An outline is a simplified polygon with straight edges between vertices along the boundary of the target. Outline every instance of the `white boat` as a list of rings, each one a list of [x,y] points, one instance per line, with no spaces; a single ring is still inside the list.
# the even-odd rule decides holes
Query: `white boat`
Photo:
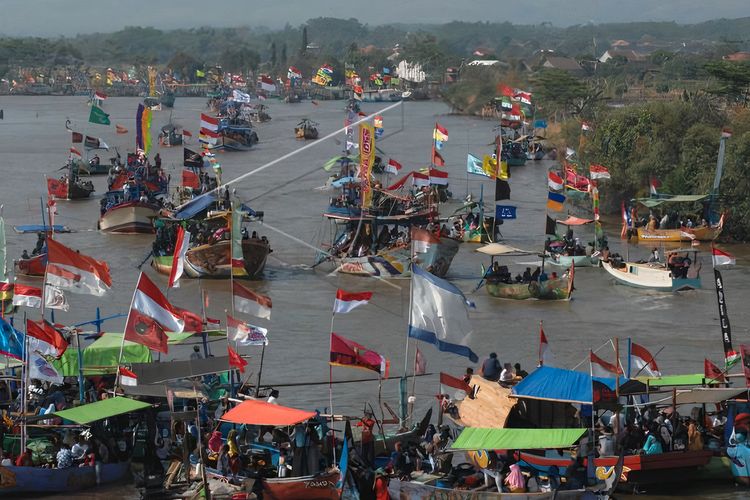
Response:
[[[547,262],[552,265],[565,268],[569,268],[574,264],[576,268],[585,267],[599,267],[599,257],[597,256],[580,255],[572,256],[564,255],[549,251],[547,255],[549,260]]]
[[[701,288],[700,269],[700,262],[693,266],[688,266],[688,271],[686,277],[682,277],[681,272],[679,277],[675,276],[676,272],[663,264],[657,263],[641,263],[622,261],[610,261],[601,261],[603,268],[620,283],[633,287],[671,292]]]
[[[98,225],[99,230],[109,233],[131,234],[138,233],[145,233],[150,234],[155,232],[153,224],[153,220],[157,218],[160,210],[159,206],[148,202],[132,201],[118,204],[110,208],[100,217]]]

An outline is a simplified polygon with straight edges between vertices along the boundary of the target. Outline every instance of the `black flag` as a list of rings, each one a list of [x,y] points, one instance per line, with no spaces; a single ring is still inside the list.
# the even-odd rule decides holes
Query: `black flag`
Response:
[[[495,201],[505,200],[506,199],[510,199],[511,190],[509,184],[506,180],[497,179],[496,182]]]
[[[732,347],[731,328],[726,307],[726,304],[724,292],[723,279],[720,273],[717,269],[714,269],[716,290],[719,312],[720,325],[721,329],[723,344],[725,355],[725,361],[728,365],[736,359],[737,355]]]
[[[545,235],[556,235],[556,221],[547,215],[546,218],[546,222]]]
[[[203,157],[198,153],[187,148],[184,148],[184,166],[190,168],[203,168]]]

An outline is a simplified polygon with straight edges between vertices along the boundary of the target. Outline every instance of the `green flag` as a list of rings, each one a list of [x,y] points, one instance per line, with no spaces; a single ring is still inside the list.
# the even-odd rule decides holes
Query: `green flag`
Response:
[[[195,71],[196,77],[202,78],[206,76],[204,71],[197,69]]]
[[[110,125],[109,115],[100,108],[98,106],[92,105],[90,114],[89,118],[89,122],[97,124]]]

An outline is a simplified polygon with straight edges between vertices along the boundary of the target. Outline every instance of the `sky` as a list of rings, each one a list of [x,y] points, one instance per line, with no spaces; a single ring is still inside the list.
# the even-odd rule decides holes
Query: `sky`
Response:
[[[283,27],[286,23],[297,26],[314,17],[356,18],[364,24],[377,25],[395,22],[406,23],[443,23],[453,21],[509,21],[515,24],[537,24],[548,22],[558,26],[592,23],[644,21],[673,21],[685,24],[720,18],[734,18],[750,16],[748,0],[537,0],[523,2],[506,0],[338,0],[222,0],[211,2],[199,0],[0,0],[0,36],[49,36],[116,31],[126,26],[149,26],[161,29],[189,28],[203,26],[223,27],[264,26],[275,29]]]

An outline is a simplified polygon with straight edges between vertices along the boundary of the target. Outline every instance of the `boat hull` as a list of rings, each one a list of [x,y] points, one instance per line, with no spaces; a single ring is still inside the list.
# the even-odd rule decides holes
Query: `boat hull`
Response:
[[[548,500],[557,499],[572,500],[584,498],[585,490],[562,490],[554,492],[520,493],[505,493],[459,489],[443,488],[428,484],[420,483],[416,481],[403,481],[393,478],[389,480],[388,490],[391,498],[395,500],[434,500],[438,499],[453,500],[502,500],[521,499]]]
[[[525,156],[523,157],[512,157],[507,159],[506,161],[508,166],[524,166],[527,160]]]
[[[11,494],[56,493],[68,493],[98,486],[97,485],[95,467],[72,467],[64,469],[33,467],[0,466],[0,496]],[[100,484],[115,482],[125,479],[129,474],[129,462],[111,464],[101,464],[100,469]]]
[[[512,283],[494,282],[488,281],[485,286],[490,296],[498,298],[517,300],[569,300],[571,293],[571,289],[568,278],[560,278],[556,279],[551,279],[541,282],[532,281],[531,283]]]
[[[418,253],[414,259],[410,259],[410,252],[408,247],[387,250],[372,256],[338,258],[333,260],[337,265],[336,272],[361,276],[392,278],[406,278],[410,276],[409,264],[413,261],[429,272],[439,277],[446,277],[453,259],[457,253],[461,242],[450,238],[441,238],[439,244],[431,244],[425,253]]]
[[[168,276],[170,275],[173,261],[173,256],[157,256],[153,257],[151,264],[153,269],[160,274]]]
[[[712,227],[702,226],[701,227],[691,228],[667,229],[658,229],[650,231],[642,227],[637,228],[637,236],[639,241],[679,242],[696,240],[701,241],[713,241],[721,234],[722,230],[721,226]]]
[[[186,274],[192,278],[231,278],[231,241],[223,240],[214,244],[200,246],[189,250],[186,255],[184,269]],[[271,252],[270,245],[259,239],[244,239],[242,243],[245,268],[249,278],[256,278],[261,274],[265,266],[268,254]]]
[[[148,203],[134,202],[126,202],[113,207],[100,217],[99,224],[99,228],[102,232],[124,234],[153,234],[155,231],[153,224],[153,220],[159,216],[159,207]]]
[[[559,267],[570,268],[574,263],[575,268],[584,267],[599,267],[599,258],[585,255],[569,256],[552,253],[549,257],[548,263]]]
[[[630,262],[624,262],[623,268],[614,268],[611,262],[602,262],[601,265],[618,282],[633,287],[666,292],[671,292],[701,288],[701,282],[700,277],[694,278],[673,278],[671,271],[667,268],[660,266],[652,266]]]
[[[707,466],[713,456],[713,452],[705,449],[700,451],[686,451],[672,452],[650,455],[628,455],[624,457],[623,470],[619,483],[634,484],[638,485],[685,481],[687,477],[702,467]],[[565,468],[571,463],[569,457],[559,458],[549,458],[521,452],[520,460],[540,470],[545,472],[553,465],[557,466],[561,474],[565,474]],[[605,456],[594,459],[597,477],[606,477],[617,464],[619,457],[615,456]]]
[[[339,470],[312,475],[284,478],[262,478],[262,484],[263,498],[271,500],[337,500],[341,497],[336,485],[340,475]],[[209,477],[221,479],[229,479],[222,475],[216,468],[206,467],[206,472]],[[238,475],[235,480],[243,481],[246,477]]]

